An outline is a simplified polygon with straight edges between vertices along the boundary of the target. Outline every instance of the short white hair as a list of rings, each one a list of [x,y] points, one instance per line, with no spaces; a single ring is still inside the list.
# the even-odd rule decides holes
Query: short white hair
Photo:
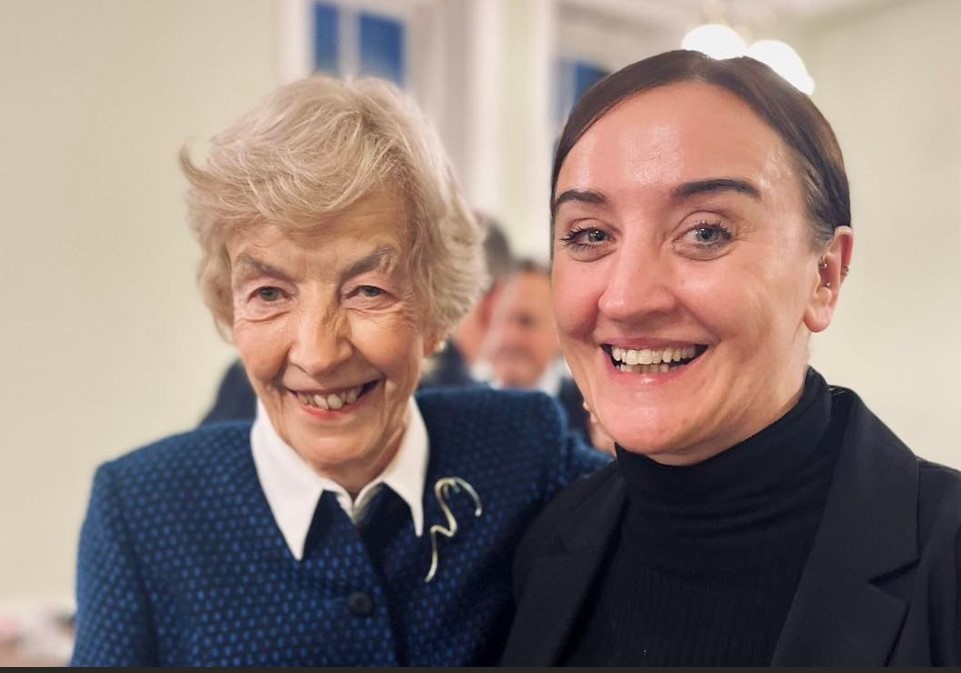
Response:
[[[407,201],[410,250],[409,264],[417,297],[423,301],[429,328],[442,335],[449,333],[473,304],[486,280],[482,254],[483,234],[462,195],[439,140],[412,100],[387,82],[372,78],[344,80],[318,75],[281,86],[223,133],[212,138],[206,163],[200,167],[192,161],[186,148],[181,153],[181,165],[190,184],[187,197],[190,223],[203,251],[197,276],[201,292],[222,334],[229,335],[233,320],[228,242],[239,231],[268,224],[292,231],[313,228],[324,217],[347,208],[365,196],[384,189],[395,190]]]

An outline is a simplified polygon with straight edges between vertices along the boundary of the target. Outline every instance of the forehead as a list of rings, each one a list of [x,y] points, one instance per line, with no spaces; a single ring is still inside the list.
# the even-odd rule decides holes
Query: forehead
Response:
[[[318,217],[316,222],[306,227],[283,227],[273,224],[260,224],[239,232],[228,243],[228,252],[232,260],[255,249],[260,256],[287,257],[297,254],[322,260],[333,269],[378,249],[390,248],[399,256],[408,249],[409,219],[405,200],[396,193],[384,191],[365,196],[341,211]]]
[[[503,296],[506,304],[515,309],[522,309],[526,311],[543,312],[552,312],[552,306],[549,300],[551,293],[551,285],[549,276],[536,272],[522,272],[512,277]]]
[[[759,182],[762,188],[768,183],[794,174],[790,152],[778,134],[743,101],[725,90],[703,82],[683,82],[656,88],[634,96],[620,103],[593,124],[566,157],[558,178],[557,190],[594,187],[601,181],[607,189],[617,189],[619,178],[634,188],[644,184],[667,187],[681,182],[719,176],[750,178]]]

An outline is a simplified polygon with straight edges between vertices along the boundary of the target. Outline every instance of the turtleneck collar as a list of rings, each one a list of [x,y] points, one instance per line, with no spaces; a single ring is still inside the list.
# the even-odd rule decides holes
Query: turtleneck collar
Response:
[[[662,542],[665,536],[672,542],[716,543],[738,547],[758,542],[757,535],[767,537],[810,525],[812,516],[820,514],[833,471],[835,452],[828,449],[819,452],[817,447],[838,443],[824,441],[831,418],[831,396],[829,387],[818,373],[808,368],[800,401],[781,418],[755,435],[703,462],[689,466],[667,466],[617,447],[617,464],[627,485],[628,509],[622,532],[625,536],[647,544]]]

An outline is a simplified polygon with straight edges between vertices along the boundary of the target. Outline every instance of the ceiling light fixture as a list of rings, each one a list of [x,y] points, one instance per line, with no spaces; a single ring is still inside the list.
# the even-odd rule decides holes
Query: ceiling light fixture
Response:
[[[682,48],[701,52],[715,59],[724,59],[737,57],[746,54],[748,47],[743,38],[729,26],[717,23],[699,25],[686,34],[682,42]]]
[[[763,40],[757,41],[748,46],[744,39],[728,25],[717,23],[711,23],[698,26],[687,33],[682,41],[682,48],[701,52],[715,59],[724,59],[747,55],[766,64],[799,90],[809,95],[814,92],[814,81],[798,53],[788,44],[779,40]]]

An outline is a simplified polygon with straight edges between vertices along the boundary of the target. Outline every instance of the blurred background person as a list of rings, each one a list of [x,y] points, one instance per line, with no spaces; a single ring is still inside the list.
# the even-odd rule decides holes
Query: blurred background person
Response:
[[[218,386],[215,398],[211,407],[201,421],[201,425],[226,421],[250,419],[255,417],[257,400],[255,392],[248,378],[242,362],[239,358],[229,365]]]
[[[487,284],[479,299],[455,328],[441,350],[428,361],[427,370],[421,381],[422,387],[436,387],[474,385],[481,383],[471,373],[471,368],[477,364],[490,328],[493,307],[500,291],[514,264],[510,243],[500,223],[491,216],[475,211],[475,216],[484,233],[484,256],[488,277]]]
[[[538,389],[554,394],[560,390],[564,366],[551,304],[550,272],[548,268],[532,259],[520,259],[507,278],[493,305],[489,328],[482,347],[482,361],[492,384],[497,388]]]
[[[382,80],[345,81],[319,76],[284,85],[215,138],[203,166],[183,155],[191,223],[202,250],[198,284],[219,328],[235,345],[257,396],[256,419],[207,425],[151,444],[99,467],[79,541],[75,665],[122,666],[346,665],[421,666],[488,665],[498,661],[511,617],[510,562],[516,542],[533,515],[561,486],[604,463],[599,455],[567,441],[560,413],[547,396],[485,389],[423,392],[413,398],[423,363],[471,305],[484,282],[481,237],[436,138],[411,102]]]
[[[552,308],[550,272],[548,267],[530,258],[518,260],[493,302],[489,327],[475,375],[490,382],[493,387],[504,389],[539,390],[556,398],[566,412],[570,428],[598,448],[610,450],[611,446],[584,406],[584,399],[570,375],[562,355]]]

